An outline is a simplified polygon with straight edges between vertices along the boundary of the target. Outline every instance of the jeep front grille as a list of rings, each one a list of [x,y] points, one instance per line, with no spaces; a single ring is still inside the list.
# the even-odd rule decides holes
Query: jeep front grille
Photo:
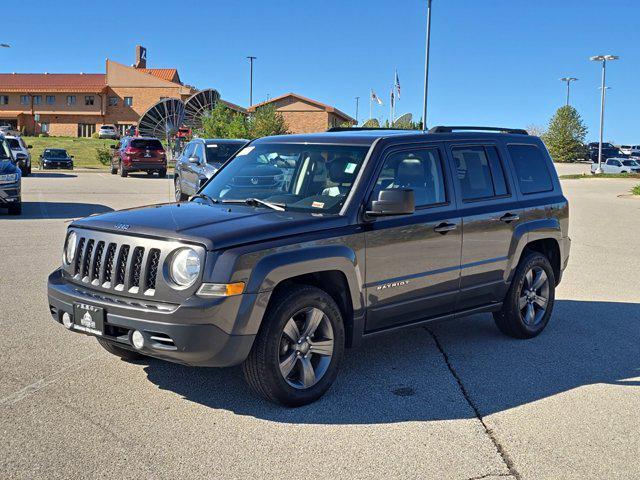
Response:
[[[140,293],[151,297],[155,292],[161,254],[161,250],[157,248],[148,248],[106,241],[85,237],[79,237],[76,256],[70,268],[74,278],[78,281],[111,290],[128,292],[134,294]]]

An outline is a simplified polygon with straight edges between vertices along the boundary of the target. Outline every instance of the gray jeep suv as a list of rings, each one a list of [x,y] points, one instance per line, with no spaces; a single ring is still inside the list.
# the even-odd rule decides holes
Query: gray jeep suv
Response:
[[[336,377],[346,347],[356,347],[362,340],[403,328],[483,312],[492,312],[498,329],[515,338],[531,338],[541,333],[551,318],[555,290],[569,259],[568,206],[549,155],[541,140],[521,130],[468,127],[435,127],[428,132],[413,131],[338,129],[326,133],[268,137],[251,142],[220,168],[189,202],[165,204],[108,213],[76,221],[70,225],[63,250],[63,263],[48,279],[48,298],[52,317],[71,331],[92,335],[108,351],[127,360],[144,355],[195,366],[228,366],[241,364],[250,388],[266,399],[290,406],[306,405],[326,393]]]

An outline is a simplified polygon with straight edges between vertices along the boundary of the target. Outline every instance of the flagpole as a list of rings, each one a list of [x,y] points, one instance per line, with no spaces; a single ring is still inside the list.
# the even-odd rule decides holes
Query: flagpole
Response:
[[[370,114],[369,119],[372,119],[372,110],[373,94],[373,90],[371,90],[370,95]]]

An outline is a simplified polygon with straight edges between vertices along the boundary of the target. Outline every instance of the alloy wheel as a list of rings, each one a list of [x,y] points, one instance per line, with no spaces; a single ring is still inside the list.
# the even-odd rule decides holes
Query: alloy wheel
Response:
[[[281,374],[288,384],[297,389],[307,389],[318,383],[328,370],[334,351],[334,335],[333,328],[329,319],[323,311],[315,307],[311,307],[302,310],[293,315],[284,326],[280,342],[279,357],[279,365]]]
[[[529,327],[533,327],[539,324],[542,320],[547,310],[548,306],[550,290],[549,279],[544,269],[538,266],[536,266],[527,271],[518,300],[518,309],[524,323]]]

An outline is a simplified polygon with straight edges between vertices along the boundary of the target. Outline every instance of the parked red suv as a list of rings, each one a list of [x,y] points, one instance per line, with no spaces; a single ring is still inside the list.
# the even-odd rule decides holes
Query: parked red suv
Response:
[[[130,172],[145,171],[150,176],[156,171],[160,177],[166,177],[167,169],[167,163],[165,150],[161,143],[158,139],[150,137],[126,137],[121,140],[119,145],[111,146],[116,151],[111,160],[111,174],[117,174],[119,170],[121,176],[126,177]]]

